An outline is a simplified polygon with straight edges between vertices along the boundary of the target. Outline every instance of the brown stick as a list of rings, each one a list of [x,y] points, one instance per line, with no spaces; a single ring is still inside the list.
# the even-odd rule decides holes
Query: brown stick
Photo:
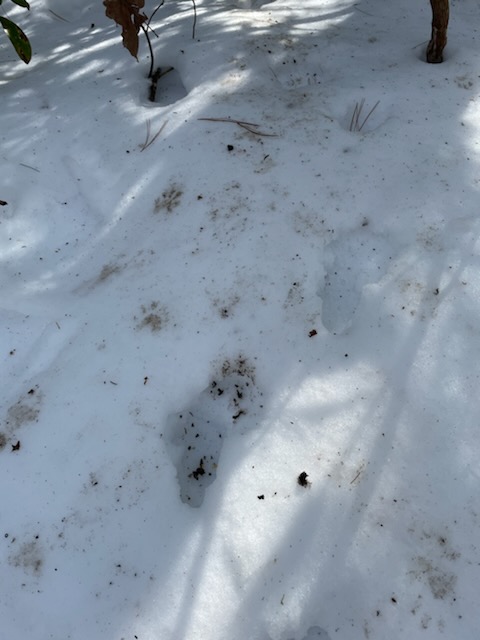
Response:
[[[232,123],[237,125],[251,133],[259,136],[270,137],[276,137],[276,134],[266,133],[258,130],[259,125],[253,123],[227,118],[202,117],[197,119],[201,121],[219,122]]]
[[[447,42],[447,32],[449,17],[449,0],[430,0],[432,8],[432,32],[431,39],[428,45],[426,55],[428,63],[441,63],[443,60],[443,50]]]

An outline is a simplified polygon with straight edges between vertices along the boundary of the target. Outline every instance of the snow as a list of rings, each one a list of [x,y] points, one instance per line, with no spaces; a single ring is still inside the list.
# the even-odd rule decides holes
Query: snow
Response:
[[[6,37],[0,46],[2,170],[0,224],[0,306],[2,362],[0,481],[1,637],[10,640],[312,640],[478,638],[479,498],[480,227],[479,206],[480,118],[478,97],[480,70],[475,42],[480,9],[474,0],[452,0],[449,43],[443,65],[422,62],[430,20],[429,2],[363,0],[198,2],[194,39],[191,2],[166,3],[153,19],[156,64],[175,69],[158,80],[157,102],[148,101],[148,50],[141,41],[139,64],[122,47],[119,29],[105,17],[102,2],[37,0],[30,11],[2,6],[29,34],[35,55],[28,67],[17,61]]]

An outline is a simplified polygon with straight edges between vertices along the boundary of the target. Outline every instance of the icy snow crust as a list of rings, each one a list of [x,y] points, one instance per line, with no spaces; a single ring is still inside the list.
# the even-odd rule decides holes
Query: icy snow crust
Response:
[[[431,16],[428,2],[356,0],[248,2],[200,2],[194,40],[191,2],[168,3],[155,15],[153,44],[158,65],[175,69],[158,82],[157,103],[148,102],[147,49],[142,41],[139,64],[129,57],[100,2],[36,0],[30,12],[2,7],[19,20],[33,42],[34,56],[29,68],[17,62],[5,37],[0,46],[2,169],[0,223],[2,380],[0,438],[0,613],[1,639],[20,640],[318,640],[478,638],[479,524],[480,219],[479,215],[480,67],[476,37],[480,11],[477,1],[452,2],[452,22],[445,64],[430,67],[422,59]],[[223,118],[254,124],[253,132]]]

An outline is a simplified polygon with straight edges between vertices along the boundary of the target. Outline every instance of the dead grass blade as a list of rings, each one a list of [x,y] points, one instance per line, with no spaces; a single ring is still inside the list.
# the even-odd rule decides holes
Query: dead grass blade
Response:
[[[377,101],[360,124],[360,118],[362,114],[365,103],[365,99],[360,100],[362,101],[356,103],[353,112],[350,124],[349,130],[352,132],[361,132],[366,123],[374,111],[377,107],[380,101]]]
[[[162,132],[169,121],[165,121],[155,135],[151,138],[151,122],[149,118],[146,122],[146,135],[145,142],[140,145],[140,152],[142,152],[146,149],[152,145]]]

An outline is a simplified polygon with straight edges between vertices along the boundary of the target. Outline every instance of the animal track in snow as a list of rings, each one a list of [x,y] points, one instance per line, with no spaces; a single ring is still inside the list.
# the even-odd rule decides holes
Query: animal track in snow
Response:
[[[172,456],[176,466],[181,500],[193,507],[199,507],[203,502],[206,489],[214,482],[223,444],[230,431],[236,428],[237,423],[247,415],[254,413],[258,394],[255,384],[255,372],[246,359],[240,357],[232,362],[228,361],[224,362],[218,375],[213,377],[208,387],[195,399],[180,412],[170,415],[167,420],[167,429],[170,436],[170,445]]]
[[[318,626],[313,626],[308,629],[307,634],[302,640],[330,640],[330,636],[327,631],[322,628]]]
[[[8,556],[8,564],[18,569],[22,569],[26,573],[35,576],[40,576],[44,562],[44,553],[41,545],[38,539],[38,534],[31,541],[25,542],[18,547],[18,544],[15,552]]]
[[[325,328],[333,333],[339,333],[348,329],[352,322],[356,310],[361,298],[362,288],[367,284],[378,282],[386,273],[391,256],[391,246],[385,237],[370,233],[366,226],[353,231],[331,242],[325,249],[325,276],[318,292],[323,301],[322,312],[322,321]]]
[[[38,385],[34,385],[26,394],[22,394],[16,403],[11,405],[8,409],[1,428],[0,435],[0,450],[4,449],[9,441],[12,446],[12,451],[17,450],[17,445],[19,442],[19,437],[20,429],[26,425],[38,422],[43,398],[43,394]]]
[[[309,86],[322,84],[323,72],[317,53],[310,48],[303,46],[300,40],[294,36],[284,37],[274,33],[267,33],[260,38],[256,37],[248,42],[253,50],[262,53],[263,60],[269,70],[274,81],[286,90],[294,90]]]
[[[275,78],[284,88],[289,89],[301,88],[312,85],[317,85],[321,83],[321,71],[317,63],[310,64],[309,61],[298,60],[293,56],[289,56],[281,60],[275,61],[270,68]]]
[[[154,213],[159,213],[160,211],[164,211],[171,214],[173,210],[176,209],[181,202],[181,199],[183,195],[183,187],[176,184],[172,184],[155,200],[154,207]]]

